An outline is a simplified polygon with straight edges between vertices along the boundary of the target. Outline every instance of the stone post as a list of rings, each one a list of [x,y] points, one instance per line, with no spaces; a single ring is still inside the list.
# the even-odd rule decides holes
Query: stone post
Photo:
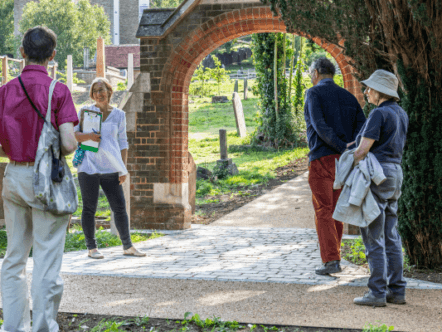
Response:
[[[130,181],[131,181],[130,177],[130,173],[128,173],[126,180],[123,184],[123,190],[126,203],[126,210],[128,215],[129,225],[129,230],[130,228]],[[111,233],[115,235],[119,236],[119,233],[116,227],[115,222],[115,217],[113,212],[111,212],[111,220],[110,224],[111,228]]]
[[[3,85],[7,83],[8,81],[8,57],[6,56],[5,55],[2,59],[2,83]]]
[[[72,55],[68,55],[67,58],[67,63],[66,76],[66,80],[67,80],[66,84],[72,94],[73,90],[73,70]]]
[[[220,145],[220,160],[217,161],[217,166],[218,166],[223,169],[227,168],[230,175],[234,175],[239,173],[237,168],[235,164],[233,162],[231,158],[228,158],[227,143],[227,139],[226,130],[224,129],[220,129],[219,131]]]
[[[238,93],[239,92],[238,81],[237,79],[235,82],[234,88],[234,92]]]
[[[244,100],[247,100],[248,98],[248,94],[247,96],[248,90],[248,81],[247,79],[248,78],[244,79]]]
[[[96,77],[105,77],[105,42],[103,38],[99,37],[97,40],[97,52],[96,71]]]
[[[223,159],[228,159],[227,146],[227,140],[226,131],[225,129],[221,129],[219,130],[220,148],[220,158]]]
[[[89,68],[89,49],[88,47],[84,47],[84,53],[83,57],[84,63],[84,70],[88,70]]]
[[[133,55],[134,54],[130,53],[128,55],[128,75],[127,77],[128,81],[127,86],[127,90],[129,91],[134,81],[134,62]]]

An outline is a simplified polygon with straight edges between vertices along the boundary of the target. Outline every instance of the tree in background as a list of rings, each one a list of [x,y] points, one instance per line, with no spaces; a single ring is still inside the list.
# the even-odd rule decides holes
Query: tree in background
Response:
[[[366,78],[377,69],[385,69],[396,73],[400,82],[401,105],[409,115],[410,123],[402,164],[404,172],[403,193],[399,201],[399,228],[410,262],[420,267],[434,268],[442,265],[442,96],[442,32],[442,5],[440,0],[417,1],[413,0],[342,0],[338,1],[320,0],[262,0],[266,3],[270,3],[275,14],[281,15],[289,32],[298,33],[303,31],[337,45],[341,37],[345,42],[343,52],[353,60],[352,64],[359,72],[359,78]]]
[[[202,63],[196,69],[194,74],[191,79],[192,82],[197,81],[201,84],[198,85],[194,84],[189,85],[191,86],[188,88],[193,90],[189,92],[193,95],[195,95],[199,94],[203,97],[205,96],[206,92],[206,85],[205,83],[210,79],[210,75],[209,70],[204,67]]]
[[[38,3],[34,2],[28,2],[24,8],[19,30],[22,35],[29,28],[39,25],[44,25],[52,29],[57,35],[57,54],[55,58],[61,68],[66,67],[66,60],[68,55],[73,55],[73,61],[75,65],[83,63],[83,47],[89,47],[91,54],[94,54],[96,49],[96,40],[100,35],[105,39],[106,43],[110,43],[110,23],[102,7],[96,5],[92,7],[88,0],[79,0],[76,4],[70,0],[40,0]]]
[[[230,79],[228,75],[229,73],[231,73],[221,66],[221,62],[216,55],[212,55],[212,58],[214,62],[215,66],[215,68],[209,68],[205,69],[209,72],[211,78],[215,80],[217,82],[218,88],[218,95],[220,95],[220,84]]]
[[[14,20],[13,14],[14,10],[14,0],[1,0],[0,3],[0,55],[13,54],[14,52],[13,46]]]
[[[179,6],[184,0],[151,0],[150,3],[151,8],[174,8]]]

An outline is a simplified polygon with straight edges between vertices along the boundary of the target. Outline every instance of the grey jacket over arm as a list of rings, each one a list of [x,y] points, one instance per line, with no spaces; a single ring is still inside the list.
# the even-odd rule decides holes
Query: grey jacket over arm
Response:
[[[370,189],[371,183],[379,185],[386,180],[382,167],[373,154],[369,152],[366,157],[362,160],[353,168],[355,148],[345,152],[338,161],[336,159],[336,168],[335,181],[333,187],[335,190],[343,188],[339,198],[333,215],[333,219],[360,227],[366,227],[380,215],[380,209]]]

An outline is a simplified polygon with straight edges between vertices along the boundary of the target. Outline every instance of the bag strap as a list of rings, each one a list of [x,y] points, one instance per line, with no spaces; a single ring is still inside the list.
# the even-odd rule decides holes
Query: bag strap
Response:
[[[51,104],[54,88],[55,90],[55,86],[58,81],[55,78],[51,83],[49,90],[48,105],[48,109],[46,115],[46,121],[51,122]]]
[[[18,79],[25,93],[27,98],[34,109],[42,119],[46,122],[46,120],[40,112],[36,107],[30,98],[28,94],[26,89],[25,88],[20,76],[18,76]]]

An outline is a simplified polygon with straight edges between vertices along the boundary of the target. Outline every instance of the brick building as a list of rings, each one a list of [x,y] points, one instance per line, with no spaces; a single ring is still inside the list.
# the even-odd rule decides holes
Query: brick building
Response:
[[[92,5],[99,5],[103,7],[111,23],[110,35],[114,45],[139,44],[139,40],[135,37],[139,22],[139,19],[143,9],[148,8],[149,4],[149,0],[89,0]],[[24,6],[29,2],[34,1],[38,2],[38,0],[14,0],[14,29],[16,36],[18,33],[18,23],[22,15]]]

